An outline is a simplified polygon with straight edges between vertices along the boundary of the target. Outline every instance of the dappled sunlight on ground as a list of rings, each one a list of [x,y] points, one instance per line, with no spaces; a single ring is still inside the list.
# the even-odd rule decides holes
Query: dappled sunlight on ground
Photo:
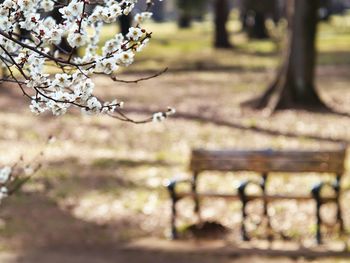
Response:
[[[54,206],[76,220],[84,222],[98,228],[106,228],[113,233],[113,243],[132,238],[151,235],[161,237],[166,236],[170,211],[168,197],[163,185],[166,180],[177,174],[187,175],[187,164],[191,148],[199,147],[210,148],[233,148],[316,149],[338,147],[334,139],[349,141],[350,136],[346,128],[350,123],[350,118],[331,114],[317,114],[300,111],[284,111],[267,118],[258,112],[241,110],[238,103],[260,91],[272,73],[263,71],[255,73],[243,72],[232,73],[224,72],[213,73],[197,72],[171,73],[138,85],[111,87],[104,78],[98,80],[105,97],[114,96],[121,97],[134,108],[140,107],[154,109],[169,106],[176,106],[180,112],[188,112],[213,119],[223,119],[237,125],[232,127],[184,119],[170,119],[161,124],[133,125],[119,122],[107,117],[100,118],[83,116],[74,113],[60,118],[36,117],[29,113],[26,106],[18,103],[23,99],[19,96],[12,99],[17,107],[12,113],[0,105],[4,109],[0,123],[4,128],[0,136],[2,140],[0,145],[3,152],[0,156],[2,163],[14,162],[22,153],[26,161],[43,147],[46,137],[53,134],[57,141],[45,149],[45,166],[35,180],[24,189],[25,193],[7,200],[4,206],[4,212],[9,214],[3,229],[11,239],[5,241],[9,246],[29,246],[18,237],[30,235],[34,230],[29,227],[19,227],[21,220],[13,220],[21,210],[17,205],[24,199],[33,203],[38,193],[49,198]],[[282,230],[288,229],[290,235],[299,240],[311,240],[314,231],[313,204],[298,205],[290,201],[272,206],[269,212],[274,215],[273,225]],[[238,202],[227,203],[221,200],[203,202],[203,216],[209,220],[217,220],[219,214],[223,224],[234,230],[233,237],[237,238],[240,219]],[[269,184],[270,191],[275,192],[283,186],[283,193],[299,191],[308,193],[312,185],[319,180],[318,175],[312,174],[306,178],[276,177]],[[237,175],[230,173],[225,177],[203,175],[199,190],[218,189],[230,193],[240,180],[248,176],[255,178],[253,174],[244,173]],[[350,80],[341,67],[337,72],[337,91],[327,90],[328,80],[322,73],[318,78],[322,92],[332,99],[345,102],[336,105],[346,111],[347,84]],[[179,204],[181,214],[180,221],[182,225],[195,222],[192,202],[185,200]],[[51,241],[44,236],[37,246],[50,245]],[[75,232],[76,246],[83,236]],[[321,142],[307,136],[319,136],[325,139]],[[350,213],[346,213],[346,223],[350,223]],[[349,179],[345,178],[344,186],[349,188]],[[34,219],[33,224],[40,224],[34,228],[41,227],[40,221]],[[278,133],[271,135],[263,130],[271,130]],[[255,204],[251,209],[259,209],[261,204]],[[320,68],[321,73],[333,69]],[[137,75],[125,75],[127,79]],[[250,86],[256,79],[261,80]],[[62,225],[70,225],[69,220]],[[135,113],[135,118],[142,117]],[[30,246],[36,245],[31,241]]]
[[[154,39],[155,47],[150,49],[130,71],[117,77],[125,79],[137,79],[165,66],[171,66],[169,72],[157,78],[138,84],[128,84],[115,83],[103,77],[98,77],[96,91],[107,100],[115,97],[126,102],[125,110],[137,119],[170,106],[177,108],[179,114],[163,123],[136,125],[120,122],[106,116],[100,117],[81,116],[77,111],[62,117],[43,116],[37,117],[31,114],[23,97],[10,85],[0,88],[0,164],[10,164],[16,162],[22,154],[25,162],[29,162],[40,150],[45,149],[43,168],[21,193],[4,201],[0,214],[0,246],[4,252],[0,257],[0,263],[25,262],[58,262],[91,263],[108,262],[112,259],[140,262],[138,252],[118,251],[124,244],[135,239],[152,237],[163,239],[169,235],[170,204],[164,183],[175,175],[187,176],[191,148],[276,149],[317,149],[338,147],[340,142],[350,142],[350,118],[344,115],[290,110],[282,111],[270,116],[240,107],[240,103],[262,92],[274,77],[275,67],[278,63],[278,53],[274,42],[253,42],[246,46],[242,34],[233,35],[237,48],[233,51],[214,52],[210,47],[210,30],[196,25],[193,31],[181,31],[168,42],[168,31],[161,31],[160,37]],[[325,101],[336,110],[345,113],[350,112],[350,99],[349,50],[345,50],[344,41],[348,44],[349,36],[347,29],[340,37],[334,37],[324,24],[319,43],[322,52],[317,75],[317,85]],[[273,227],[289,234],[297,244],[307,245],[312,241],[315,230],[314,203],[298,204],[292,201],[276,203],[269,208]],[[218,200],[207,200],[202,203],[203,219],[216,220],[232,230],[227,240],[234,243],[239,241],[240,203]],[[270,193],[308,193],[314,183],[319,181],[318,174],[310,174],[306,177],[273,176],[268,186]],[[198,186],[200,191],[211,189],[232,193],[243,178],[257,178],[253,173],[227,173],[226,177],[213,172],[210,176],[206,173]],[[200,255],[182,255],[178,257],[165,253],[141,252],[144,262],[213,262],[213,258],[207,258]],[[216,262],[334,262],[346,262],[339,259],[312,260],[295,257],[291,259],[252,257],[246,258],[233,255],[228,258],[219,258]],[[179,202],[181,228],[196,222],[193,212],[193,204],[189,199]],[[335,208],[330,206],[322,211],[327,221],[332,222]],[[253,216],[248,227],[258,235],[263,231],[255,227],[258,219]],[[248,206],[249,211],[261,211],[261,203],[256,203]],[[340,241],[331,229],[326,237],[330,241]],[[344,214],[346,227],[350,231],[350,210]],[[345,189],[350,190],[350,178],[347,172],[343,185]],[[45,143],[50,134],[56,137],[56,142],[50,145]],[[192,45],[186,47],[178,41],[187,37]],[[349,191],[344,194],[343,204],[346,208],[350,195]],[[195,36],[204,31],[203,42]],[[200,53],[196,52],[198,45],[205,45]],[[328,37],[335,38],[331,44]]]

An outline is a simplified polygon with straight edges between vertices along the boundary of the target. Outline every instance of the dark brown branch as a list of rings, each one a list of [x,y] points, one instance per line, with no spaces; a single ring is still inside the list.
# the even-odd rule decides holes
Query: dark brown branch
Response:
[[[143,77],[138,79],[132,80],[127,80],[119,79],[115,76],[113,76],[110,78],[114,81],[124,83],[140,83],[138,82],[149,80],[157,77],[160,76],[168,71],[168,68],[165,68],[165,69],[161,71],[156,73],[153,75],[147,77]]]

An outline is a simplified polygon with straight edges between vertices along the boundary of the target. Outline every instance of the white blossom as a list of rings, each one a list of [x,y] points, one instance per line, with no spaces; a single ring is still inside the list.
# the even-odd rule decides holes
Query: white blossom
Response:
[[[9,67],[16,71],[11,80],[18,83],[24,93],[30,100],[30,110],[35,114],[50,112],[56,116],[64,114],[72,107],[78,107],[87,114],[112,113],[124,105],[116,99],[111,102],[104,102],[93,95],[95,84],[91,78],[94,73],[109,75],[112,79],[120,68],[130,66],[134,61],[136,52],[140,52],[148,42],[151,34],[142,27],[142,23],[153,16],[151,12],[142,12],[135,15],[134,20],[135,25],[130,28],[128,33],[125,37],[119,32],[105,41],[101,39],[101,30],[104,24],[115,23],[120,16],[130,14],[138,0],[104,0],[95,5],[85,0],[72,0],[59,4],[53,0],[4,0],[0,5],[0,29],[3,33],[0,37],[0,57],[0,67],[5,69]],[[64,53],[57,47],[64,37],[74,52],[79,48],[78,55]],[[56,7],[62,15],[62,21],[58,22],[48,14]],[[28,31],[23,39],[16,36],[19,28]],[[167,113],[157,113],[152,117],[156,120],[160,120],[166,117]],[[6,180],[6,171],[5,167],[0,173],[0,183]],[[55,66],[55,70],[50,69]]]
[[[8,195],[8,191],[7,187],[4,186],[0,188],[0,203],[1,201],[1,200],[7,197]]]
[[[0,184],[4,184],[8,181],[12,171],[12,168],[8,166],[5,167],[1,169],[0,170]]]
[[[152,121],[155,122],[162,122],[164,120],[168,117],[175,114],[176,112],[176,110],[172,108],[169,107],[167,111],[165,112],[158,112],[153,114]]]
[[[141,12],[143,13],[136,14],[134,18],[135,21],[139,24],[144,22],[152,17],[152,13],[150,12]]]
[[[152,117],[153,122],[163,122],[161,121],[165,120],[166,117],[164,113],[162,112],[158,112],[153,114],[153,119]]]
[[[53,10],[54,6],[54,2],[51,0],[42,0],[40,3],[40,7],[44,9],[45,12],[48,12]]]
[[[129,30],[128,34],[127,35],[128,38],[134,41],[138,41],[141,37],[143,34],[142,30],[139,28],[131,27]]]

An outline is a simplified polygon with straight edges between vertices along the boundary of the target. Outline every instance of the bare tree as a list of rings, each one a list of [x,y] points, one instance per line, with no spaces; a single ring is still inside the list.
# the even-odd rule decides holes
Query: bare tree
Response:
[[[227,30],[227,24],[229,17],[229,4],[227,0],[217,0],[214,2],[215,16],[215,41],[214,43],[215,47],[220,48],[228,48],[232,47],[232,46],[229,40],[229,34]]]
[[[275,109],[290,108],[302,108],[325,109],[326,107],[320,98],[314,84],[316,60],[317,51],[315,46],[317,31],[317,25],[319,20],[318,16],[319,0],[289,0],[288,13],[290,20],[289,22],[287,47],[285,51],[283,63],[277,74],[275,81],[272,84],[261,96],[251,101],[245,103],[253,106],[256,108],[266,108],[273,112]]]

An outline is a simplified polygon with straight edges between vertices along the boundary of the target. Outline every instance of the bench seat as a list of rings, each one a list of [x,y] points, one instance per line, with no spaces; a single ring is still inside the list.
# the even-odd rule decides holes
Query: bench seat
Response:
[[[176,218],[177,213],[176,204],[179,200],[187,197],[192,198],[195,203],[194,212],[198,214],[198,218],[200,218],[200,200],[206,198],[220,198],[228,200],[239,200],[242,205],[241,211],[242,215],[241,233],[244,240],[249,240],[245,225],[245,221],[248,215],[246,209],[247,203],[252,201],[259,200],[263,201],[264,207],[264,215],[269,221],[268,210],[268,204],[272,202],[286,200],[295,200],[299,202],[311,200],[315,201],[316,207],[316,238],[318,243],[321,243],[321,230],[322,220],[320,212],[322,204],[333,202],[337,205],[336,221],[342,233],[344,229],[340,202],[341,190],[341,179],[344,172],[344,165],[346,153],[346,147],[342,145],[339,148],[327,150],[312,150],[306,151],[296,150],[292,151],[274,150],[269,149],[261,150],[217,150],[193,149],[189,167],[192,174],[191,178],[174,179],[167,184],[168,189],[172,202],[172,214],[171,221],[172,237],[177,239]],[[279,176],[281,173],[299,177],[308,176],[309,173],[314,173],[331,175],[335,178],[332,183],[322,181],[313,186],[310,186],[310,194],[301,195],[295,194],[270,194],[267,190],[267,181],[270,176]],[[255,181],[243,180],[237,189],[232,188],[232,194],[228,193],[212,192],[198,192],[197,189],[198,178],[203,171],[207,174],[211,172],[240,172],[244,171],[251,172],[255,172],[261,175],[261,181]],[[254,183],[261,191],[256,194],[248,194],[247,186]],[[181,183],[190,184],[191,188],[190,191],[186,191],[177,189],[177,185]],[[326,195],[322,195],[323,188],[330,188]]]

